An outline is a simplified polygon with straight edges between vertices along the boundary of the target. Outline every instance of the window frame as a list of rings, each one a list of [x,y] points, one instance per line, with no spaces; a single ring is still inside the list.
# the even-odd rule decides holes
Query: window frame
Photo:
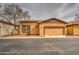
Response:
[[[29,25],[22,25],[22,33],[30,33],[30,27]],[[24,27],[28,27],[27,28],[29,31],[24,31],[23,27],[24,29]]]

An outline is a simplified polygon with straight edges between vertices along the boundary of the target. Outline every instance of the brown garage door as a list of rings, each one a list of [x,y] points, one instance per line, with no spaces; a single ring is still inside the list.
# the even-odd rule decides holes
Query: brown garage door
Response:
[[[44,29],[45,33],[44,31],[45,36],[50,36],[59,35],[63,35],[64,33],[64,28],[62,27],[52,27],[48,26],[50,27],[45,27]]]

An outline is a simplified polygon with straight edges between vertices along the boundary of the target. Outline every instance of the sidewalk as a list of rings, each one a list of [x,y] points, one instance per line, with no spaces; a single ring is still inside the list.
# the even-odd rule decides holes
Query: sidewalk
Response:
[[[34,38],[79,38],[79,36],[47,36],[43,37],[39,36],[26,36],[18,35],[14,35],[12,36],[0,37],[0,39],[21,39]]]

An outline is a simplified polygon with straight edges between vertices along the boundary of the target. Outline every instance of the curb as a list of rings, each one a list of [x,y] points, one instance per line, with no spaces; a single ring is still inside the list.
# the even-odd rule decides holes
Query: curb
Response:
[[[25,39],[36,38],[34,39],[38,38],[36,39],[41,38],[41,39],[46,38],[51,38],[49,39],[54,38],[79,38],[79,36],[74,36],[76,37],[71,36],[67,37],[69,36],[65,37],[67,36],[61,37],[56,37],[58,36],[54,37],[0,37],[0,39]]]

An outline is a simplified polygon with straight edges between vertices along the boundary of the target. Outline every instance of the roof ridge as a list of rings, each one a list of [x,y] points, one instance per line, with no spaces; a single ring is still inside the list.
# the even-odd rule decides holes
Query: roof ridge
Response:
[[[54,20],[54,19],[65,23],[69,23],[68,22],[61,20],[57,18],[54,17],[46,20],[45,20],[42,22],[40,23],[43,23],[49,20]]]

